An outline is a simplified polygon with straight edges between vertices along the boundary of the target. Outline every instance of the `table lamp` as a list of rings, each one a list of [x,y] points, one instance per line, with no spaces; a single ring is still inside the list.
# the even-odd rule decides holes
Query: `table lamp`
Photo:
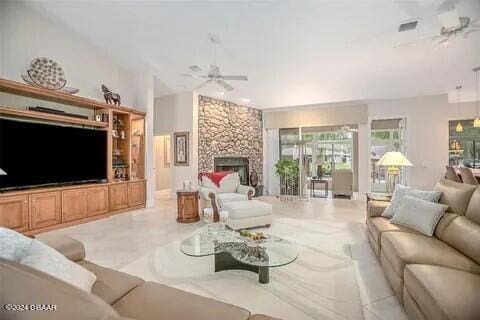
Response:
[[[383,156],[377,163],[377,165],[382,166],[388,166],[387,173],[387,193],[393,194],[396,185],[399,181],[400,169],[399,167],[406,166],[412,166],[412,163],[400,152],[386,152]]]
[[[3,170],[0,168],[0,175],[7,175],[7,173]]]

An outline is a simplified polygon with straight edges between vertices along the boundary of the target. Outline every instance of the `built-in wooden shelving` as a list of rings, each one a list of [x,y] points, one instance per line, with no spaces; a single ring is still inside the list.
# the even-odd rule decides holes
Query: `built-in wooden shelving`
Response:
[[[83,125],[101,128],[105,128],[109,126],[108,123],[72,117],[35,111],[27,110],[23,110],[10,107],[6,107],[0,106],[0,114],[26,118],[30,118],[42,120],[46,120],[56,122],[74,124]]]
[[[120,112],[124,112],[136,114],[145,116],[145,113],[126,106],[116,106],[92,99],[78,96],[60,93],[50,90],[36,87],[10,80],[0,78],[0,91],[22,96],[34,98],[81,107],[95,109],[111,109]]]
[[[1,102],[6,106],[0,106],[0,115],[18,118],[43,120],[60,123],[82,125],[106,131],[108,137],[106,149],[107,157],[107,181],[96,184],[50,187],[42,187],[28,190],[0,192],[0,227],[4,226],[29,235],[99,219],[124,211],[145,207],[146,201],[145,156],[144,140],[145,128],[145,113],[126,106],[115,106],[88,98],[64,94],[0,78],[0,91],[22,97],[34,98],[43,101],[52,102],[75,107],[68,110],[75,115],[75,109],[87,109],[91,111],[88,119],[77,118],[72,116],[27,110],[23,101],[15,105],[15,101]],[[99,116],[104,121],[95,121],[93,117]],[[120,170],[123,174],[118,177]]]

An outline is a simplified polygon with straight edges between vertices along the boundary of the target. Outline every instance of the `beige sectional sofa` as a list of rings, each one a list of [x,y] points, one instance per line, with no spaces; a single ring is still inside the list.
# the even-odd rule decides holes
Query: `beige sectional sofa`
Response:
[[[81,265],[95,274],[97,279],[90,293],[70,285],[49,275],[12,261],[0,258],[0,302],[2,306],[0,313],[0,319],[11,320],[36,319],[40,320],[53,319],[111,320],[118,319],[159,320],[273,320],[273,318],[261,315],[251,315],[249,311],[239,307],[193,294],[157,283],[144,281],[141,278],[100,266],[85,260],[85,250],[81,243],[71,238],[61,237],[44,241],[71,260]],[[56,311],[9,311],[4,308],[5,304],[20,305],[56,305]]]
[[[467,320],[480,319],[480,187],[458,183],[442,179],[435,188],[443,193],[439,202],[450,206],[438,224],[433,237],[429,237],[408,228],[392,224],[388,219],[381,216],[388,203],[370,200],[367,207],[367,231],[368,239],[381,264],[394,292],[403,304],[410,320],[442,320],[446,319]]]

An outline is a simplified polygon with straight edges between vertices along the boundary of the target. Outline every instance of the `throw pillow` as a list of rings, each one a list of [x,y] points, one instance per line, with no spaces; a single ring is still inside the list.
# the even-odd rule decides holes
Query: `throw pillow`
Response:
[[[431,202],[437,203],[442,195],[442,191],[424,191],[415,189],[405,186],[401,185],[397,185],[390,204],[384,211],[382,214],[383,217],[391,218],[397,213],[403,201],[404,197],[408,196],[420,199]]]
[[[436,226],[448,207],[448,205],[439,204],[409,196],[405,196],[400,207],[398,212],[391,218],[391,223],[404,226],[420,232],[428,236],[432,236]]]
[[[27,237],[22,234],[8,228],[0,227],[0,257],[5,259],[19,262],[26,252],[30,245],[33,240],[32,238]]]
[[[54,249],[43,243],[37,240],[32,240],[32,241],[24,256],[19,262],[32,268],[49,274],[72,285],[82,289],[88,292],[91,292],[92,287],[96,280],[96,276],[91,272],[79,265],[71,261]]]

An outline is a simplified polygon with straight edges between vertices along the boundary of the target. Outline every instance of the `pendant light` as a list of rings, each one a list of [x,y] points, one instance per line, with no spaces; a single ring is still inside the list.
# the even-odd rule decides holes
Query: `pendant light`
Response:
[[[473,123],[473,126],[476,128],[480,127],[479,108],[478,86],[478,71],[480,71],[480,67],[477,67],[473,69],[473,72],[475,72],[475,99],[476,113],[476,117]]]
[[[460,121],[460,91],[462,88],[462,86],[460,85],[456,87],[457,93],[457,100],[458,114],[458,118],[459,118],[458,122],[456,126],[456,132],[463,132],[463,127]]]

